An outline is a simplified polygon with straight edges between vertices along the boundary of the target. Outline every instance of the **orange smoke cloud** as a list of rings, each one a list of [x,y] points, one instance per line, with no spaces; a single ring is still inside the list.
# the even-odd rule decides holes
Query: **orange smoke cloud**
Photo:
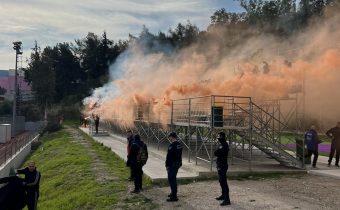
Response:
[[[286,97],[294,90],[301,91],[301,87],[305,80],[306,100],[306,113],[311,116],[327,123],[327,126],[340,120],[340,94],[338,90],[340,82],[340,44],[335,46],[340,37],[339,17],[332,16],[326,24],[314,24],[310,29],[288,41],[277,40],[273,37],[259,36],[244,40],[243,44],[236,47],[225,55],[220,54],[215,40],[205,43],[204,51],[200,50],[202,44],[192,46],[170,56],[159,53],[145,53],[137,43],[130,47],[128,56],[121,56],[112,68],[112,72],[121,72],[120,79],[113,81],[112,92],[119,92],[111,97],[106,95],[101,101],[97,111],[102,114],[102,118],[110,119],[116,117],[132,122],[135,118],[135,105],[152,104],[149,115],[153,118],[162,118],[163,123],[169,119],[169,108],[172,99],[200,96],[213,94],[215,95],[250,96],[256,101]],[[85,100],[85,104],[92,100],[97,101],[94,95]],[[267,50],[267,46],[277,46],[273,49],[272,47]],[[99,87],[98,92],[102,91]]]

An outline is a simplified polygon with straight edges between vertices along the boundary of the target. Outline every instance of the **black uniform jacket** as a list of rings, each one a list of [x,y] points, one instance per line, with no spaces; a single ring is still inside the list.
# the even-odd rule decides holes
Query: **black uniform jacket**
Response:
[[[166,158],[166,162],[165,164],[167,168],[170,167],[178,167],[178,168],[182,166],[182,146],[180,142],[176,141],[175,141],[169,145],[167,154]]]
[[[226,143],[222,143],[215,152],[215,156],[217,156],[217,160],[216,161],[217,167],[228,166],[228,157],[229,147],[227,143],[225,142]]]

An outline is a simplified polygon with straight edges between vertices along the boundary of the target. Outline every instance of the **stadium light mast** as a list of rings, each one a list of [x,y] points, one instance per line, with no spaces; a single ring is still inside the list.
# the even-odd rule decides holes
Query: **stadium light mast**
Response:
[[[17,89],[17,70],[18,64],[17,66],[18,60],[18,55],[21,55],[22,53],[21,48],[22,42],[20,41],[15,41],[17,42],[13,42],[14,46],[13,48],[16,52],[15,68],[14,81],[14,85],[13,102],[13,123],[12,125],[14,133],[15,135],[15,129],[16,117],[16,113]]]

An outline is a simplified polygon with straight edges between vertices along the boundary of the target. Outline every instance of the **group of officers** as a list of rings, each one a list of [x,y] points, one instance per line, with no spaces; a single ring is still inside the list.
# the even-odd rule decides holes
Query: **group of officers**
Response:
[[[165,167],[167,171],[167,175],[170,188],[170,193],[166,201],[170,202],[174,202],[178,201],[177,192],[177,174],[179,169],[182,165],[182,150],[183,148],[181,144],[178,140],[178,135],[174,132],[170,132],[168,136],[170,143],[168,147],[166,156]],[[230,205],[229,188],[227,182],[227,178],[226,174],[228,169],[228,156],[229,148],[228,144],[226,140],[226,136],[224,132],[220,132],[217,138],[220,144],[214,154],[217,158],[216,163],[218,173],[219,181],[221,188],[221,195],[215,198],[216,200],[223,201],[219,204],[222,206]],[[127,138],[128,142],[127,147],[127,164],[131,169],[129,180],[134,181],[135,189],[130,193],[139,193],[142,189],[142,175],[143,173],[141,165],[137,163],[137,157],[138,151],[144,143],[141,140],[139,135],[133,135],[132,131],[127,131]]]
[[[170,202],[178,201],[177,192],[177,174],[179,169],[182,165],[182,146],[178,139],[176,132],[171,132],[168,136],[170,143],[168,147],[165,165],[167,172],[169,185],[172,192],[167,196],[170,197],[166,200]],[[229,189],[226,175],[228,168],[228,158],[229,146],[226,140],[226,135],[224,132],[220,132],[217,138],[220,144],[214,154],[217,157],[216,164],[221,190],[221,195],[215,199],[221,201],[220,206],[230,205]],[[340,121],[337,125],[326,132],[327,136],[332,139],[331,148],[328,162],[328,166],[330,166],[334,155],[336,153],[335,167],[339,167],[340,147]],[[307,152],[306,157],[310,156],[314,153],[314,159],[312,165],[315,169],[318,156],[318,146],[321,142],[318,137],[314,126],[311,126],[310,130],[305,133],[305,141],[307,148]],[[142,178],[142,166],[137,166],[139,165],[128,163],[131,168],[131,176],[128,178],[135,181],[135,189],[132,193],[136,193],[140,192],[142,184],[141,182]],[[128,144],[128,162],[130,162],[131,158],[136,151],[134,151],[134,144],[142,144],[139,135],[135,135],[129,130],[127,134]]]

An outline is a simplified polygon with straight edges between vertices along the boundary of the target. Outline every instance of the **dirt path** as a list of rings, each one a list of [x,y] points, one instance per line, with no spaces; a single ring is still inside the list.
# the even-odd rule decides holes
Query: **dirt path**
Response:
[[[169,190],[167,187],[155,189],[152,189],[145,193],[154,198],[153,201],[159,204],[161,209],[249,209],[306,209],[310,210],[329,209],[340,209],[340,181],[335,179],[328,178],[309,175],[303,175],[305,176],[287,177],[276,179],[272,179],[256,181],[252,180],[240,181],[233,180],[229,181],[230,194],[232,205],[227,207],[220,207],[219,202],[214,199],[219,196],[220,190],[218,181],[210,181],[194,183],[186,185],[179,186],[179,198],[182,203],[176,204],[164,204],[164,199],[163,195]]]
[[[112,181],[118,178],[115,177],[111,174],[106,171],[107,165],[101,161],[92,147],[89,141],[85,140],[81,134],[79,130],[70,127],[66,127],[66,131],[70,134],[72,138],[74,143],[80,144],[84,146],[87,151],[87,154],[92,158],[91,167],[92,170],[95,176],[98,183],[103,185],[104,184],[109,181]]]
[[[143,192],[144,196],[148,197],[151,200],[158,205],[159,208],[157,209],[168,210],[174,209],[183,210],[192,210],[197,209],[189,203],[188,203],[186,199],[181,199],[177,202],[168,202],[165,200],[169,197],[166,196],[169,194],[170,189],[169,187],[161,188],[157,187],[153,187],[153,188],[147,190]]]

